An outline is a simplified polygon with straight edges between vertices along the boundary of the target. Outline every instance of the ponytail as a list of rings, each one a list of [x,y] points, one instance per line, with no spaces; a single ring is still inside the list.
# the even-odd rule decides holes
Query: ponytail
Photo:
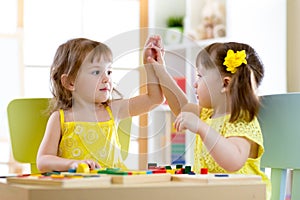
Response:
[[[253,73],[251,69],[248,64],[243,64],[237,72],[232,78],[230,85],[231,107],[231,113],[230,122],[235,122],[239,117],[248,122],[252,121],[255,116],[257,116],[259,110],[260,104],[259,100],[256,94],[255,93],[256,87],[256,83],[253,79]]]

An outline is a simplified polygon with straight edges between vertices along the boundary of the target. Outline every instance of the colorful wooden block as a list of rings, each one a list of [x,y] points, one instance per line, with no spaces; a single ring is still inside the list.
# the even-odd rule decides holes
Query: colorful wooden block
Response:
[[[90,171],[89,165],[85,163],[80,163],[77,168],[76,171],[76,173],[89,173]]]

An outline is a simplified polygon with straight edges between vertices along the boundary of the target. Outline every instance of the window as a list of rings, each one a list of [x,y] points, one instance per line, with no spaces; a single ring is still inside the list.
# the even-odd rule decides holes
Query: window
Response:
[[[5,1],[7,0],[0,0],[0,44],[1,66],[3,71],[0,75],[0,89],[1,93],[0,110],[0,120],[1,124],[0,129],[0,151],[2,152],[0,158],[0,171],[3,173],[8,172],[8,164],[10,160],[10,150],[9,141],[8,126],[6,110],[8,102],[11,100],[11,97],[20,94],[21,88],[21,82],[20,65],[21,61],[20,57],[21,51],[20,45],[21,37],[20,30],[17,28],[18,26],[17,0]]]
[[[138,32],[139,22],[139,0],[114,0],[110,1],[102,0],[51,0],[47,1],[31,0],[24,0],[24,51],[25,73],[25,96],[49,96],[49,67],[51,64],[56,50],[60,44],[74,37],[85,37],[106,43],[110,46],[113,51],[115,59],[114,69],[124,71],[121,73],[114,73],[114,81],[119,82],[124,74],[128,73],[132,69],[137,68],[139,64],[138,50],[139,42]],[[128,40],[128,35],[132,35],[129,39]]]
[[[11,1],[4,0],[0,0],[0,34],[15,34],[17,30],[17,0],[9,0]]]

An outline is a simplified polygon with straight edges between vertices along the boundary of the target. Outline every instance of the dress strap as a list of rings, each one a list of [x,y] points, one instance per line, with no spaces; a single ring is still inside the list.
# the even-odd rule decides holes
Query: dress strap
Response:
[[[64,111],[61,109],[59,110],[60,114],[60,118],[61,130],[63,130],[64,120]]]
[[[105,108],[109,114],[110,118],[114,121],[114,118],[112,112],[110,108],[110,106],[105,106]]]

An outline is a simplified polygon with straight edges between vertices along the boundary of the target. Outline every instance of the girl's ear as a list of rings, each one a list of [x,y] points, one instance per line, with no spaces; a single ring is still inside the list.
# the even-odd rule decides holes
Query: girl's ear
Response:
[[[74,83],[71,78],[69,78],[67,74],[63,74],[61,77],[61,82],[63,86],[67,89],[71,91],[74,91],[75,89]]]
[[[226,77],[223,78],[223,86],[221,92],[223,93],[229,91],[229,85],[231,81],[231,77],[226,76]]]

